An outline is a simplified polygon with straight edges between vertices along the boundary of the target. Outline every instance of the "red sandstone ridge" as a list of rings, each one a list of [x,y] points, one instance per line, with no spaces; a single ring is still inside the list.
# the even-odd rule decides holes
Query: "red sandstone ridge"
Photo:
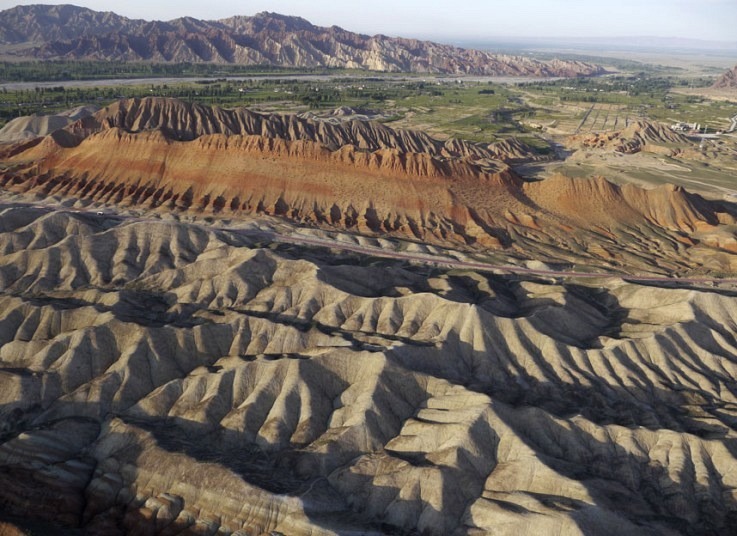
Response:
[[[619,186],[600,177],[589,180],[582,180],[558,175],[544,181],[526,185],[525,190],[538,205],[553,213],[560,214],[577,221],[579,227],[593,222],[611,227],[621,224],[636,224],[644,220],[667,230],[675,231],[692,232],[704,224],[716,224],[718,220],[710,203],[700,197],[689,193],[679,186],[667,185],[649,190],[630,184]]]
[[[239,212],[261,212],[287,216],[294,219],[381,232],[396,232],[421,237],[458,235],[449,218],[453,210],[452,190],[467,182],[499,190],[518,189],[519,179],[502,163],[486,162],[483,168],[467,158],[442,159],[421,153],[407,153],[394,149],[362,151],[349,144],[334,151],[314,141],[290,140],[252,136],[209,134],[188,142],[173,140],[159,130],[132,133],[113,127],[91,135],[75,146],[63,147],[51,136],[15,157],[36,163],[20,187],[48,194],[62,194],[121,204],[139,204],[157,208]]]
[[[291,114],[260,114],[245,108],[227,109],[192,104],[176,99],[152,97],[141,99],[125,99],[118,101],[94,114],[67,127],[56,136],[57,143],[67,146],[75,145],[91,133],[110,128],[120,128],[130,132],[158,129],[174,140],[192,140],[207,134],[240,135],[255,135],[272,138],[315,141],[332,150],[351,144],[361,150],[395,149],[407,153],[424,153],[438,157],[473,157],[477,159],[515,160],[536,158],[533,150],[515,139],[489,144],[476,143],[458,139],[438,140],[423,132],[408,130],[396,130],[377,122],[353,120],[335,124],[304,118]]]
[[[144,206],[159,210],[188,210],[232,214],[262,212],[313,224],[415,237],[427,241],[450,241],[494,247],[522,247],[528,242],[600,241],[602,228],[612,237],[621,229],[656,229],[652,233],[675,233],[680,244],[684,233],[720,223],[719,207],[681,189],[664,187],[648,191],[633,186],[617,187],[604,179],[586,180],[561,177],[527,184],[504,163],[492,158],[490,148],[459,141],[442,143],[425,135],[365,122],[346,126],[312,122],[289,116],[264,116],[245,110],[225,110],[189,105],[174,100],[147,99],[140,101],[122,101],[49,136],[5,149],[6,157],[15,163],[15,169],[0,176],[4,188],[41,194],[81,197],[107,203]]]

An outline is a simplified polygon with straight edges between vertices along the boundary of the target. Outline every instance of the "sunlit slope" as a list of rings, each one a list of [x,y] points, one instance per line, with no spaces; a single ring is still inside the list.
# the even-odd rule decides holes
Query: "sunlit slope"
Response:
[[[374,122],[356,121],[334,124],[287,115],[262,115],[244,109],[226,110],[187,104],[177,100],[154,98],[119,102],[46,137],[4,147],[5,155],[12,165],[0,178],[6,189],[170,212],[187,212],[228,215],[264,213],[314,225],[488,249],[523,258],[672,273],[699,271],[731,272],[734,268],[734,209],[730,204],[708,201],[681,188],[665,186],[651,190],[611,184],[604,178],[577,181],[561,175],[537,182],[525,182],[503,160],[520,158],[521,145],[511,142],[488,145],[456,140],[440,141],[418,132],[394,130]]]
[[[304,259],[298,248],[260,249],[243,236],[180,223],[108,219],[74,213],[5,208],[0,213],[0,303],[0,420],[3,424],[0,452],[0,500],[7,512],[84,526],[90,533],[151,532],[175,534],[188,530],[288,534],[413,532],[432,534],[557,532],[579,534],[722,532],[730,528],[737,505],[732,495],[737,350],[734,296],[694,291],[653,288],[609,280],[606,287],[545,283],[472,274],[435,274],[392,266],[362,267],[325,254]]]

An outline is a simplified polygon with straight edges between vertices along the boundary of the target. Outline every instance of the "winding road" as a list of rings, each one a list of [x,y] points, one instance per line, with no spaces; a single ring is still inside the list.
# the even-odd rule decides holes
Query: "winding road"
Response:
[[[737,115],[735,115],[731,120],[732,123],[730,127],[727,131],[727,133],[731,133],[736,131],[734,130],[737,130]]]

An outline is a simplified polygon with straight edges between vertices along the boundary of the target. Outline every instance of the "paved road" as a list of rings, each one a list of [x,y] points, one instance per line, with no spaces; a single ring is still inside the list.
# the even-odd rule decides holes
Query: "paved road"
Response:
[[[734,130],[737,130],[737,115],[735,115],[731,120],[732,123],[727,133],[731,133],[736,131]]]

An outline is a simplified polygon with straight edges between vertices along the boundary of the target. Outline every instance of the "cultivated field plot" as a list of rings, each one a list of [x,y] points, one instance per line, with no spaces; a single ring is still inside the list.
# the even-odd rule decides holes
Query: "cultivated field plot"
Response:
[[[598,104],[594,103],[586,113],[579,124],[575,132],[576,134],[589,132],[593,133],[614,130],[625,127],[629,121],[629,116],[626,112],[626,107],[621,105],[607,104]]]

